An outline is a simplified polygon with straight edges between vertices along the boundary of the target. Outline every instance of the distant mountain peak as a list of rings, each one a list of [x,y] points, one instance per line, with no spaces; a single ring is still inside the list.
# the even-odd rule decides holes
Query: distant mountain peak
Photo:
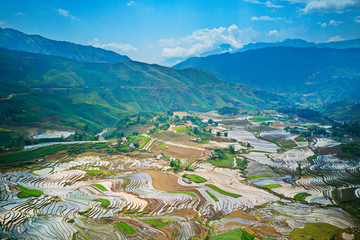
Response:
[[[26,34],[15,29],[7,28],[0,28],[0,47],[12,50],[26,51],[27,52],[51,55],[65,57],[75,60],[82,61],[94,62],[103,63],[111,63],[123,61],[131,61],[131,59],[125,55],[121,55],[115,52],[92,46],[87,46],[64,41],[58,41],[49,39],[44,37],[40,35],[32,35]]]

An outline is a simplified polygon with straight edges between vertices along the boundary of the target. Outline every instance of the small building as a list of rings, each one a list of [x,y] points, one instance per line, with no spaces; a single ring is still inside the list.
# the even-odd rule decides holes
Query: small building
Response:
[[[204,149],[204,155],[209,156],[211,156],[212,155],[210,150],[206,149],[205,151]]]
[[[127,146],[130,148],[135,148],[135,145],[132,143],[131,143]]]
[[[117,147],[119,145],[118,142],[114,142],[110,144],[110,147]]]
[[[127,142],[127,138],[126,137],[122,137],[121,140],[121,142]]]
[[[155,159],[157,160],[164,159],[163,155],[161,154],[157,154],[159,155],[156,155]]]

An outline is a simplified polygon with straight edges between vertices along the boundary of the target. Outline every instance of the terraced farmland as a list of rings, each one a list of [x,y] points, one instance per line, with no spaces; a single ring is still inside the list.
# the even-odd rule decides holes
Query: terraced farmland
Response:
[[[203,152],[205,147],[229,149],[229,143],[235,143],[226,139],[212,140],[205,144],[195,143],[183,132],[170,131],[143,136],[139,147],[145,151],[139,151],[133,154],[124,153],[110,154],[89,151],[78,155],[66,155],[48,154],[45,160],[23,167],[8,169],[0,174],[0,214],[1,236],[22,239],[184,239],[210,236],[216,239],[225,236],[253,236],[260,239],[264,238],[287,239],[290,233],[298,235],[300,229],[310,223],[321,223],[328,224],[355,237],[358,218],[344,207],[344,203],[360,200],[360,164],[355,161],[341,159],[334,155],[313,155],[314,143],[301,144],[289,150],[278,152],[279,146],[263,139],[270,137],[284,140],[295,139],[297,135],[292,135],[267,126],[261,140],[243,126],[229,126],[230,123],[238,124],[238,120],[227,120],[228,126],[222,125],[220,120],[219,128],[224,128],[240,147],[235,150],[234,156],[239,159],[246,159],[247,163],[240,169],[233,166],[217,166],[209,162]],[[169,157],[179,157],[183,168],[173,171],[169,164]],[[334,145],[332,140],[317,140],[317,144],[323,148]],[[155,157],[166,150],[167,157],[158,159]],[[253,123],[249,120],[246,125],[252,124],[260,129],[259,123]],[[352,209],[357,209],[355,203]],[[167,145],[160,146],[159,142]]]

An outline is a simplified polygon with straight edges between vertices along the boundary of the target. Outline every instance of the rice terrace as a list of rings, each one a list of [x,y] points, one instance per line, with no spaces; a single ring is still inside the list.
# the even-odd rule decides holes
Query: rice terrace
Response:
[[[95,1],[0,0],[0,240],[94,240],[98,239],[163,240],[360,240],[360,0],[199,0],[193,1],[117,0]]]
[[[219,115],[213,112],[205,113],[189,113],[181,119],[174,113],[140,115],[140,119],[148,119],[149,123],[161,118],[162,123],[148,132],[130,134],[125,137],[111,138],[105,142],[53,145],[15,153],[2,154],[1,193],[1,219],[2,233],[10,236],[48,239],[91,238],[114,238],[198,239],[213,236],[224,236],[231,235],[262,239],[299,239],[303,236],[337,237],[348,236],[358,236],[356,230],[359,213],[359,164],[330,152],[322,154],[319,150],[331,149],[342,144],[327,137],[307,137],[305,141],[296,141],[300,135],[288,132],[282,128],[251,120],[251,116],[242,115],[235,117]],[[276,144],[255,136],[292,141],[294,148],[284,151],[279,140]],[[330,225],[334,232],[315,231],[320,223]],[[131,125],[136,125],[138,116],[127,119]],[[253,130],[262,126],[264,134],[254,134]],[[177,126],[185,124],[186,131],[176,131]],[[29,158],[16,157],[27,151]],[[304,233],[303,227],[313,229]],[[292,119],[289,124],[297,124]],[[230,156],[230,161],[223,161]]]

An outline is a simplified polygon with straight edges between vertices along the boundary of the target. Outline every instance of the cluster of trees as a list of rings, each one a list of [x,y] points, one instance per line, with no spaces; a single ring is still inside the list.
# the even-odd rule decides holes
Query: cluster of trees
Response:
[[[230,115],[234,116],[239,114],[240,109],[236,107],[229,107],[225,106],[219,109],[218,110],[218,114],[223,115]]]
[[[329,135],[326,130],[326,129],[316,126],[313,126],[305,130],[301,129],[297,127],[292,128],[290,127],[285,127],[284,130],[289,132],[293,134],[298,134],[302,137],[319,136],[327,136]]]
[[[333,128],[333,132],[335,136],[342,137],[346,134],[348,134],[354,136],[360,137],[360,123],[358,122],[352,122],[348,123],[344,122],[346,123],[333,123],[332,128]]]
[[[342,156],[348,157],[352,157],[356,156],[359,157],[360,155],[360,147],[359,143],[346,143],[341,145],[342,149],[342,153],[339,154]]]
[[[182,169],[182,165],[179,159],[174,159],[176,160],[171,160],[170,163],[170,167],[172,167],[173,171],[176,172],[177,172]]]
[[[278,108],[277,111],[288,115],[292,115],[296,114],[298,117],[310,120],[317,121],[321,121],[322,117],[322,115],[320,112],[307,108],[300,108],[290,107],[287,107],[283,108]]]

